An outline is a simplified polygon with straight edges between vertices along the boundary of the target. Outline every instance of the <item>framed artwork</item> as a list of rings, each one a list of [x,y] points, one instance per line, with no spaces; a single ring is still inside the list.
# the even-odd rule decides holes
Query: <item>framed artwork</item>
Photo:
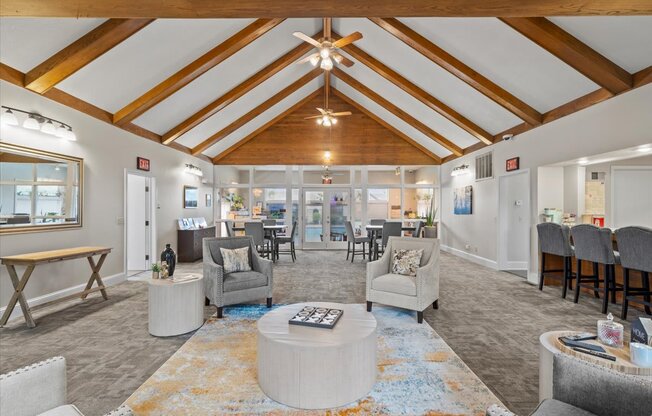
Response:
[[[198,191],[197,187],[188,186],[184,186],[183,198],[184,208],[198,208]]]
[[[520,159],[519,157],[515,157],[506,160],[506,171],[508,172],[518,170],[520,167]]]
[[[137,169],[140,170],[146,171],[150,171],[150,160],[145,158],[139,157],[137,157]]]
[[[212,205],[212,195],[207,193],[205,196],[206,203],[206,207],[211,207]]]
[[[472,187],[471,185],[460,188],[456,188],[454,191],[454,215],[472,215]]]

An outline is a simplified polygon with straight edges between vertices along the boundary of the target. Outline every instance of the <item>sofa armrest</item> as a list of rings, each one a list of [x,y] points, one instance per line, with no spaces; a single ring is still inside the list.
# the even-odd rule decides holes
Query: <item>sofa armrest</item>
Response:
[[[203,262],[203,281],[205,292],[205,296],[214,304],[218,306],[223,306],[219,303],[223,296],[224,270],[222,266],[214,262],[210,257],[204,257]]]
[[[428,262],[417,270],[416,279],[416,287],[418,302],[418,306],[422,311],[431,303],[439,298],[439,270],[440,266],[439,259],[439,252],[435,250],[432,254]]]
[[[366,283],[366,287],[367,301],[369,298],[369,294],[371,290],[372,286],[372,281],[376,278],[383,275],[389,273],[390,255],[387,255],[387,250],[386,253],[379,259],[375,261],[367,263],[366,274],[367,272]]]
[[[273,271],[272,260],[264,259],[259,256],[256,251],[252,251],[252,262],[253,270],[259,272],[263,274],[267,277],[268,282],[268,286],[271,288],[273,283]],[[270,290],[270,296],[271,298],[271,289]]]
[[[66,404],[67,397],[66,382],[66,361],[64,357],[58,356],[13,371],[0,376],[0,415],[33,416]]]

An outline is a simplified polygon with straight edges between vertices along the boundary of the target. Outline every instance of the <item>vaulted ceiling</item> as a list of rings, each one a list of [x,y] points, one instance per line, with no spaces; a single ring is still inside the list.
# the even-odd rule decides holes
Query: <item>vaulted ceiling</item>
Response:
[[[329,76],[330,92],[360,113],[364,113],[424,152],[435,156],[434,164],[492,144],[506,133],[521,133],[652,81],[652,16],[598,17],[504,18],[332,18],[333,38],[359,30],[364,38],[343,49],[343,53],[356,64],[349,68],[337,65]],[[322,18],[230,19],[110,19],[0,18],[0,78],[72,107],[145,138],[218,162],[245,140],[247,141],[283,120],[312,97],[326,82],[321,70],[295,62],[315,50],[292,35],[296,30],[318,38],[322,36]]]

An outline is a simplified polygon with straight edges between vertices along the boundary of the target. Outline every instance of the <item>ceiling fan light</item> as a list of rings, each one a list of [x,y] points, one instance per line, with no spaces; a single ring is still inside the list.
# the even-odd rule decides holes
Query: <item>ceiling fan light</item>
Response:
[[[14,113],[9,109],[7,109],[7,110],[3,112],[0,118],[0,120],[2,124],[11,125],[15,126],[19,124],[17,119]]]
[[[325,118],[323,122],[323,126],[329,127],[331,126],[331,122],[330,119],[326,118]]]
[[[28,118],[24,120],[23,126],[24,128],[34,130],[39,130],[40,128],[40,124],[33,115],[30,114]]]
[[[323,119],[321,118],[317,118],[316,122],[317,122],[318,125],[322,125],[323,121]]]
[[[330,58],[330,48],[326,47],[322,47],[324,48],[321,48],[319,53],[321,58],[323,59],[327,59]]]
[[[46,122],[42,124],[41,129],[42,132],[47,134],[56,135],[57,129],[57,127],[53,124],[51,120],[49,120]]]
[[[311,66],[317,66],[318,62],[319,64],[320,57],[319,55],[315,55],[311,57],[309,62],[313,65]]]
[[[329,58],[325,58],[323,59],[322,59],[320,67],[321,67],[321,69],[328,71],[332,69],[333,67],[333,63],[331,59]]]
[[[332,124],[337,124],[337,119],[334,117],[329,118],[331,119]]]

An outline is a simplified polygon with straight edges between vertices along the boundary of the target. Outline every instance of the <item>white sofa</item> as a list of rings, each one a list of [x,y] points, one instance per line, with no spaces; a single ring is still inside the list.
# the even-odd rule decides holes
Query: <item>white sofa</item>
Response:
[[[67,403],[66,361],[64,357],[58,356],[0,375],[0,415],[15,416],[83,416],[76,406]],[[121,407],[107,414],[106,416],[133,416],[131,411],[126,405]]]
[[[440,249],[439,240],[426,238],[400,237],[389,237],[386,249],[382,257],[378,260],[367,264],[367,275],[366,290],[367,310],[371,311],[373,302],[389,305],[416,311],[418,323],[423,323],[423,311],[432,304],[434,308],[438,309],[439,289]],[[395,249],[424,250],[416,276],[406,276],[391,273],[392,254]]]

